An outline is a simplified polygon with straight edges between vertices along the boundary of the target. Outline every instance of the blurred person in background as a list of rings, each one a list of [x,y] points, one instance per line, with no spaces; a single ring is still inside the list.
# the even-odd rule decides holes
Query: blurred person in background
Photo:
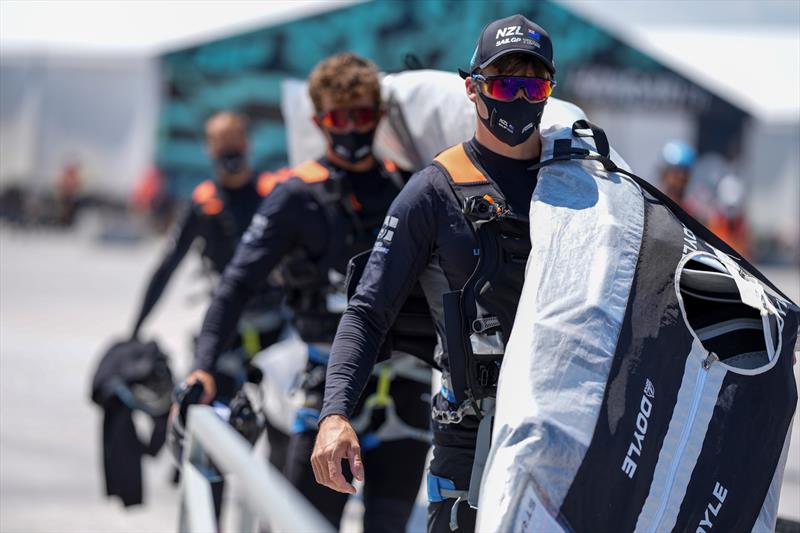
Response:
[[[249,148],[246,116],[228,111],[223,111],[210,116],[205,125],[206,148],[214,169],[214,178],[205,180],[194,189],[190,204],[179,218],[162,259],[149,281],[131,335],[132,339],[137,339],[145,321],[161,297],[171,277],[194,243],[199,241],[201,255],[206,273],[214,279],[219,277],[233,256],[237,245],[263,198],[282,176],[265,172],[259,176],[249,167],[247,156]],[[231,400],[243,382],[249,368],[248,359],[278,339],[285,325],[281,304],[282,294],[272,285],[263,282],[257,286],[247,308],[235,322],[235,328],[240,333],[223,346],[226,353],[217,380],[220,399],[225,403]],[[277,465],[282,465],[289,437],[272,430],[269,435],[271,447],[271,460]]]
[[[152,226],[159,234],[166,232],[172,224],[174,202],[166,190],[164,178],[158,167],[154,165],[145,169],[140,176],[132,192],[129,205],[134,213],[145,215]]]
[[[704,224],[713,232],[745,257],[750,258],[750,239],[744,212],[745,189],[741,179],[728,171],[716,180],[711,188],[691,187],[693,172],[695,168],[696,156],[695,150],[685,142],[674,140],[664,146],[662,154],[662,165],[660,171],[660,186],[663,192],[690,214]],[[714,161],[722,161],[718,156]]]
[[[328,145],[324,157],[297,165],[290,173],[291,178],[277,185],[263,202],[225,272],[206,315],[198,341],[193,371],[185,383],[203,383],[205,404],[220,392],[215,368],[246,304],[269,275],[282,283],[298,334],[307,347],[308,361],[300,386],[305,400],[297,415],[284,474],[333,526],[338,528],[348,496],[317,484],[310,460],[325,387],[325,373],[330,348],[344,305],[344,276],[349,258],[372,247],[385,221],[385,212],[407,179],[392,162],[378,160],[372,152],[373,139],[383,112],[378,71],[372,63],[349,52],[331,56],[316,66],[309,76],[309,92],[316,112],[312,119],[324,135]],[[362,400],[361,407],[370,416],[365,430],[372,436],[372,446],[365,446],[363,467],[369,476],[364,493],[364,531],[404,531],[420,487],[428,445],[430,384],[403,377],[392,370],[365,382],[365,397],[376,398],[377,405],[391,405],[398,411],[401,436],[387,441],[377,437],[383,416],[371,417],[373,402]],[[425,438],[412,437],[423,433]]]
[[[74,223],[78,208],[80,191],[82,185],[81,172],[81,164],[76,160],[70,160],[64,166],[56,182],[56,200],[58,212],[57,219],[58,225],[68,227]]]
[[[695,150],[685,142],[675,140],[667,143],[662,149],[662,161],[659,174],[660,187],[666,195],[694,217],[698,217],[700,211],[691,199],[686,195],[692,176],[692,171],[696,158]]]
[[[751,246],[750,235],[744,211],[745,187],[740,178],[733,174],[726,174],[718,183],[716,189],[716,202],[706,223],[709,229],[747,259],[751,258]]]

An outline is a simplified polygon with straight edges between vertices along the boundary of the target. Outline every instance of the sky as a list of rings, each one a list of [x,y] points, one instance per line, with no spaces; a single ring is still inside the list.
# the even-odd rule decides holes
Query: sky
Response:
[[[76,53],[85,52],[101,53],[152,54],[189,45],[206,40],[282,22],[298,16],[306,16],[353,3],[353,0],[270,0],[252,1],[230,0],[225,1],[193,0],[97,0],[93,1],[55,0],[0,0],[0,49],[4,52],[36,51]]]
[[[355,0],[215,0],[0,0],[0,45],[4,50],[17,49],[59,51],[93,50],[153,53],[190,44],[217,36],[278,23],[293,17],[311,14],[349,4]],[[635,30],[724,28],[760,31],[765,28],[797,34],[800,30],[800,0],[556,0],[578,12]]]

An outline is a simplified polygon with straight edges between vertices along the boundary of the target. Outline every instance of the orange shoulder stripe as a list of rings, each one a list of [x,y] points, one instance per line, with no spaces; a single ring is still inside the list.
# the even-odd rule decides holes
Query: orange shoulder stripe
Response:
[[[311,160],[300,164],[291,170],[291,175],[299,178],[308,183],[313,183],[325,181],[329,177],[330,173],[328,169],[316,161]]]
[[[212,180],[205,180],[194,188],[192,195],[192,199],[199,204],[203,204],[216,196],[216,186]]]
[[[204,214],[209,215],[215,215],[221,213],[224,207],[222,200],[217,195],[217,189],[215,183],[210,180],[206,180],[197,186],[192,193],[192,198],[194,202],[201,206]]]
[[[487,178],[482,173],[469,158],[462,144],[458,144],[445,150],[435,157],[434,160],[445,168],[449,174],[452,181],[458,184],[468,184],[486,182]]]
[[[260,196],[264,197],[271,193],[275,186],[289,178],[292,174],[292,169],[285,167],[273,172],[264,172],[259,175],[257,182],[257,191]]]

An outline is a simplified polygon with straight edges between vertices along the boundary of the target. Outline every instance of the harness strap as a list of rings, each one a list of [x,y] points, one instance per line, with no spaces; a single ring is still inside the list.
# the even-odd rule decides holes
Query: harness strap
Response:
[[[428,501],[432,503],[439,502],[449,499],[454,499],[466,496],[467,490],[457,490],[453,481],[449,479],[428,472],[427,477],[427,483]]]
[[[475,453],[471,475],[467,500],[470,506],[474,508],[478,507],[481,483],[489,452],[491,443],[491,436],[495,410],[495,404],[494,399],[486,398],[483,402],[482,407],[485,413],[479,424]]]
[[[258,329],[252,325],[245,325],[242,329],[241,334],[242,342],[242,346],[248,358],[251,358],[257,354],[262,349],[261,344],[260,333]]]
[[[449,526],[451,531],[455,531],[459,529],[457,515],[460,504],[464,501],[467,496],[468,492],[464,490],[457,490],[453,481],[447,478],[441,477],[429,472],[427,473],[427,483],[428,501],[431,503],[437,503],[449,499],[456,499],[451,508]]]
[[[385,159],[382,163],[382,168],[383,172],[394,185],[396,186],[398,190],[401,190],[405,184],[403,177],[400,172],[400,170],[396,163],[389,159]]]
[[[392,369],[387,365],[381,369],[378,380],[376,393],[374,396],[373,405],[378,406],[386,406],[393,401],[389,393],[392,379]]]
[[[507,203],[504,196],[488,177],[485,172],[466,150],[464,142],[449,148],[440,153],[434,160],[434,164],[448,177],[450,185],[462,210],[470,223],[475,227],[481,223],[503,213]]]
[[[385,362],[375,369],[378,374],[378,380],[376,391],[365,400],[363,408],[359,416],[351,420],[351,425],[358,435],[363,433],[361,440],[365,450],[374,448],[384,441],[392,441],[404,439],[411,439],[430,443],[432,438],[430,431],[411,426],[403,421],[397,413],[395,403],[390,393],[391,383],[396,374],[394,366],[395,362]],[[381,425],[374,431],[366,432],[372,419],[374,409],[385,409],[385,418]]]

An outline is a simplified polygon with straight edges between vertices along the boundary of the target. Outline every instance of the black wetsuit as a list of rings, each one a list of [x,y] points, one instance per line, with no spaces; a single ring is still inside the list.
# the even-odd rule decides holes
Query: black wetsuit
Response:
[[[433,314],[441,346],[444,331],[441,294],[462,288],[477,265],[478,245],[473,230],[464,216],[447,178],[438,167],[431,165],[414,175],[389,209],[394,225],[392,235],[374,248],[356,292],[342,318],[330,355],[324,404],[321,417],[336,414],[351,416],[358,402],[360,392],[368,380],[380,346],[402,303],[415,281],[419,280]],[[458,423],[434,423],[434,456],[429,470],[433,475],[451,480],[459,491],[469,487],[478,422],[475,415],[467,415]],[[537,161],[512,160],[492,152],[473,140],[467,144],[467,149],[501,191],[514,211],[527,214],[536,180],[536,171],[526,170]],[[442,412],[458,412],[452,391],[446,352],[442,349],[438,355],[443,369],[441,390],[433,399],[434,408]],[[431,501],[429,508],[429,531],[449,531],[450,510],[455,500]],[[465,503],[458,508],[459,532],[474,529],[475,512]]]
[[[223,276],[204,321],[198,341],[195,368],[212,369],[252,290],[271,274],[286,286],[287,303],[294,313],[293,322],[302,339],[309,344],[309,362],[303,387],[306,397],[303,413],[310,415],[314,423],[304,426],[299,418],[291,440],[284,474],[337,528],[348,496],[317,484],[309,461],[316,435],[315,422],[321,407],[327,356],[341,313],[328,307],[335,283],[329,275],[331,270],[343,276],[350,256],[371,248],[385,219],[385,212],[402,186],[403,178],[378,168],[360,173],[345,172],[325,159],[316,162],[309,162],[295,169],[297,176],[278,185],[263,202]],[[405,439],[385,442],[363,453],[366,475],[370,476],[364,487],[365,531],[404,531],[420,485],[428,444],[417,440]],[[410,426],[425,428],[429,427],[429,385],[395,377],[391,384],[391,393],[401,417]],[[369,394],[375,390],[374,382],[364,393]],[[366,388],[371,379],[368,374],[363,383]]]
[[[206,269],[211,274],[220,275],[233,256],[237,245],[264,197],[255,173],[248,183],[238,188],[227,188],[208,180],[196,187],[190,204],[181,215],[173,230],[166,253],[149,282],[134,328],[134,336],[138,335],[139,329],[160,298],[170,278],[194,243],[199,239],[202,247],[200,251]],[[258,321],[257,333],[259,347],[266,347],[276,342],[285,326],[281,306],[281,292],[269,284],[260,286],[257,298],[252,299],[247,312]],[[224,401],[230,400],[238,388],[241,377],[241,364],[236,364],[237,376],[224,372],[215,372],[219,396]],[[289,437],[274,430],[269,433],[271,448],[270,459],[277,467],[283,468]],[[237,335],[229,340],[223,351],[233,351],[241,346],[242,338]],[[231,358],[241,362],[241,354],[231,352]]]
[[[216,274],[221,274],[233,255],[239,240],[249,225],[253,215],[262,201],[262,196],[258,190],[255,174],[252,180],[240,188],[228,188],[206,181],[196,188],[191,204],[184,210],[173,230],[166,253],[150,280],[134,328],[134,336],[138,333],[142,325],[160,298],[170,278],[197,239],[202,239],[201,254],[205,264],[210,271]],[[222,204],[212,204],[217,200]]]

